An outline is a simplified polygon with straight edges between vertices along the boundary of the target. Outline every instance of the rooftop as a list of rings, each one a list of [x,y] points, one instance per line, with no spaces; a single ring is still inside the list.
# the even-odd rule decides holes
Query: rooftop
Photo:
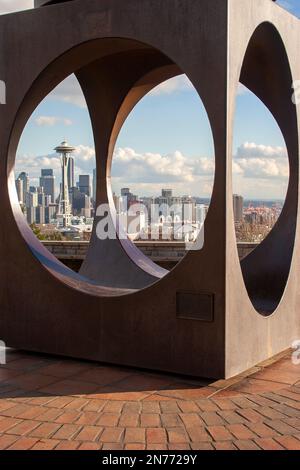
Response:
[[[114,367],[102,364],[18,351],[9,349],[7,353],[7,364],[0,366],[0,449],[83,449],[127,449],[172,450],[191,449],[195,450],[250,449],[300,449],[300,366],[293,364],[289,350],[230,380],[210,381],[142,371],[123,367]]]

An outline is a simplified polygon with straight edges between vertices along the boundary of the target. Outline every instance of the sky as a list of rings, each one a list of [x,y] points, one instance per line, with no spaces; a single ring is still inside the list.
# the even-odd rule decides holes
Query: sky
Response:
[[[115,148],[112,171],[112,182],[113,190],[119,193],[121,187],[130,187],[133,192],[141,196],[157,195],[163,187],[173,188],[175,194],[187,194],[200,197],[210,197],[213,186],[214,174],[214,149],[210,125],[203,105],[196,91],[186,76],[180,76],[162,84],[141,100],[126,121],[121,131]],[[60,161],[52,149],[65,139],[75,147],[76,178],[80,174],[91,174],[95,165],[95,156],[93,138],[90,121],[85,101],[76,78],[72,76],[63,82],[41,102],[32,115],[25,128],[18,147],[15,170],[16,176],[21,171],[28,171],[32,185],[37,185],[41,168],[53,168],[57,177],[57,187],[60,179]],[[247,89],[240,87],[237,95],[234,141],[234,152],[233,171],[234,191],[250,199],[284,199],[288,181],[289,172],[287,155],[284,141],[278,126],[269,112],[259,100]],[[33,0],[0,0],[0,14],[33,7]],[[280,0],[281,5],[300,17],[300,0]]]

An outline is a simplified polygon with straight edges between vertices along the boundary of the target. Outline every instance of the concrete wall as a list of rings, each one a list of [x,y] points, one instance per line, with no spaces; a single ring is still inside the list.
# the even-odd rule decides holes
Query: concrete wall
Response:
[[[139,241],[134,243],[141,251],[153,261],[168,269],[174,266],[185,254],[185,244],[181,242],[169,242]],[[43,245],[55,256],[70,267],[76,270],[80,267],[82,261],[84,260],[89,242],[83,241],[42,241]],[[238,248],[239,258],[242,259],[254,250],[257,245],[256,243],[238,243]]]

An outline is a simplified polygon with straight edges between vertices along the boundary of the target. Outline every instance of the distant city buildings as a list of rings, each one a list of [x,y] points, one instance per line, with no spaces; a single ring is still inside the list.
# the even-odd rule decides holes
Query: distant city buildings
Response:
[[[47,234],[51,229],[71,239],[88,239],[93,228],[93,219],[96,208],[96,168],[92,175],[86,174],[77,176],[79,181],[75,182],[75,160],[72,154],[76,149],[64,141],[55,149],[60,156],[61,162],[61,181],[59,195],[55,200],[55,177],[53,169],[41,169],[41,174],[39,180],[39,186],[31,186],[28,172],[21,172],[15,182],[18,200],[28,223],[46,227]],[[172,188],[162,188],[160,196],[139,196],[130,191],[130,187],[125,187],[120,190],[120,195],[113,194],[113,199],[119,224],[132,240],[149,240],[190,241],[195,240],[203,225],[209,208],[209,199],[205,202],[199,198],[187,195],[179,196],[174,194]],[[259,242],[266,237],[277,221],[282,209],[282,204],[268,203],[246,204],[242,195],[233,194],[233,209],[237,241],[254,242]]]
[[[187,240],[195,238],[201,229],[209,206],[197,203],[195,198],[188,196],[173,196],[173,189],[161,189],[161,196],[153,197],[139,197],[131,192],[129,188],[122,188],[120,197],[114,194],[114,201],[116,209],[120,222],[124,229],[132,239],[157,240]]]
[[[93,209],[91,195],[91,183],[89,175],[79,175],[79,181],[75,185],[75,162],[72,152],[76,149],[64,142],[54,149],[60,155],[61,163],[61,181],[59,195],[56,201],[55,196],[55,177],[53,169],[41,169],[41,174],[39,178],[39,186],[30,186],[29,175],[25,172],[20,173],[15,182],[18,200],[25,216],[30,225],[36,224],[40,226],[46,225],[49,232],[49,225],[54,230],[69,234],[71,238],[80,238],[82,234],[91,232],[93,221],[92,217],[93,213]]]
[[[249,242],[260,243],[270,232],[276,223],[282,211],[282,203],[276,203],[271,201],[267,202],[260,202],[253,203],[249,202],[246,204],[241,196],[234,195],[233,200],[234,207],[235,227],[237,239],[238,242]]]

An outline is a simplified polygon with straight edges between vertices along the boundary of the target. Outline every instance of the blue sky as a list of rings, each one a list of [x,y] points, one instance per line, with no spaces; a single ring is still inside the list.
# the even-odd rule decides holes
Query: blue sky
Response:
[[[299,0],[278,0],[278,2],[276,2],[284,8],[288,10],[292,13],[299,17],[300,17],[300,7]]]
[[[197,94],[186,77],[177,77],[161,86],[141,101],[128,118],[120,134],[116,147],[112,173],[113,188],[118,192],[122,186],[130,186],[132,190],[140,195],[155,195],[165,186],[172,187],[175,193],[209,197],[213,186],[214,164],[214,151],[210,127],[204,108]],[[34,112],[24,131],[18,150],[16,172],[23,170],[27,171],[32,179],[32,184],[38,184],[38,177],[41,168],[53,167],[59,183],[59,159],[53,154],[53,148],[65,138],[76,147],[76,174],[91,173],[95,165],[92,131],[86,106],[79,86],[75,78],[71,77],[64,82],[47,97]],[[254,95],[242,87],[238,92],[234,144],[234,158],[233,172],[235,191],[249,198],[284,198],[288,179],[288,163],[283,139],[276,123],[270,114]],[[0,0],[0,13],[32,6],[32,0]],[[280,4],[295,14],[300,15],[300,0],[281,0]]]

